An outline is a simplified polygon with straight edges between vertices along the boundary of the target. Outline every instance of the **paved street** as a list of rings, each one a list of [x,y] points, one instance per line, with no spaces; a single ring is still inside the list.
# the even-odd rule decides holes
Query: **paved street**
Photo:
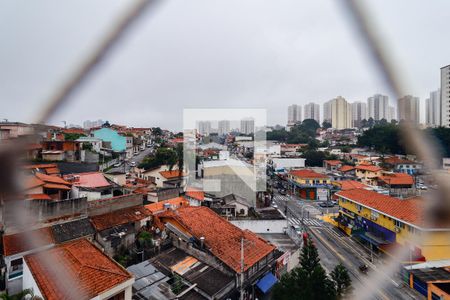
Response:
[[[302,200],[295,197],[275,194],[273,200],[277,203],[279,210],[286,214],[290,224],[295,225],[304,226],[306,230],[310,235],[318,249],[319,255],[323,266],[328,273],[341,261],[348,269],[354,286],[361,284],[368,284],[364,282],[367,275],[363,274],[359,271],[359,266],[365,264],[369,266],[370,272],[382,272],[383,266],[382,258],[373,254],[373,264],[371,261],[371,251],[348,236],[330,224],[323,221],[317,218],[325,213],[337,212],[337,206],[330,208],[321,208],[316,201]],[[420,299],[416,293],[403,285],[399,278],[390,278],[387,274],[383,274],[386,278],[387,286],[374,295],[373,299]]]
[[[131,168],[130,164],[131,162],[135,162],[137,167],[141,162],[142,162],[145,157],[151,153],[152,149],[153,148],[145,148],[145,149],[135,156],[134,156],[126,162],[122,162],[122,165],[119,167],[113,168],[109,171],[111,172],[118,171],[122,171],[129,172],[129,171]]]

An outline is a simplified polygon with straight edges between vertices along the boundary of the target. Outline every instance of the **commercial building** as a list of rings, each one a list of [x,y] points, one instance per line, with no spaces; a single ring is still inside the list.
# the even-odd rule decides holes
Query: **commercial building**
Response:
[[[450,258],[450,229],[446,227],[430,226],[425,222],[424,214],[425,204],[423,199],[418,197],[406,199],[400,199],[364,189],[352,189],[335,193],[338,198],[339,206],[339,215],[336,220],[341,228],[351,235],[370,245],[376,250],[394,255],[397,249],[404,247],[409,249],[408,257],[401,260],[410,262],[444,260]]]
[[[434,127],[439,126],[441,122],[441,112],[440,95],[440,91],[439,89],[436,91],[434,91],[430,93],[430,97],[425,100],[426,110],[425,119],[426,117],[426,125]]]
[[[313,119],[317,121],[320,125],[320,108],[319,104],[311,103],[304,105],[304,119]]]
[[[311,200],[327,200],[329,196],[329,190],[331,186],[331,179],[327,175],[316,172],[312,170],[304,169],[302,170],[293,170],[288,173],[288,179],[292,189],[293,193],[297,195],[301,198]]]
[[[211,121],[199,121],[198,124],[198,130],[199,134],[204,135],[209,135],[211,132]]]
[[[441,105],[441,125],[445,127],[450,127],[450,65],[441,68],[441,87],[440,89],[441,93],[440,97],[441,97],[440,101]]]
[[[407,121],[412,123],[418,125],[420,121],[420,101],[418,97],[414,97],[410,95],[405,96],[398,99],[398,121]]]
[[[367,104],[362,102],[355,102],[353,103],[352,104],[352,126],[355,127],[360,127],[361,125],[361,121],[365,119],[367,120]]]
[[[288,107],[288,126],[291,126],[296,124],[297,123],[302,122],[302,109],[301,105],[299,105],[293,104]]]
[[[371,118],[375,120],[379,120],[384,119],[389,120],[390,116],[389,105],[389,100],[388,96],[383,95],[379,94],[375,94],[374,96],[368,98],[367,105],[368,103],[368,118]]]

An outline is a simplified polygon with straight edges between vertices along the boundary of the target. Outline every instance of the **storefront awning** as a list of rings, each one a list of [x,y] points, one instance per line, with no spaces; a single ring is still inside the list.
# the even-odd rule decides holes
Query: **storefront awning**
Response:
[[[256,284],[256,285],[264,294],[268,292],[273,286],[277,282],[277,278],[271,273],[267,273],[266,275],[259,280]]]
[[[342,210],[339,210],[340,213],[352,219],[354,219],[354,216],[350,215],[352,214],[347,213]]]

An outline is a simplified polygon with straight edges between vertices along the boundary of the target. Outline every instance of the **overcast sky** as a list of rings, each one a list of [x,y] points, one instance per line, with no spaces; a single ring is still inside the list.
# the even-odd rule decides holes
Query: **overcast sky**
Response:
[[[84,120],[101,119],[132,126],[159,126],[170,129],[181,129],[184,108],[267,108],[269,124],[286,124],[287,106],[291,104],[322,103],[340,94],[350,101],[364,101],[375,93],[388,93],[338,0],[266,0],[243,1],[239,0],[191,0],[186,1],[166,1],[154,12],[145,15],[111,56],[106,60],[83,88],[72,97],[71,102],[55,115],[51,122],[60,125],[62,120],[81,125]],[[118,14],[128,5],[129,1],[106,0],[100,1],[85,0],[61,1],[0,0],[0,117],[15,121],[30,121],[34,119],[43,102],[95,44]],[[367,1],[399,64],[403,66],[412,88],[410,92],[424,101],[430,91],[439,88],[439,68],[450,63],[450,41],[448,35],[450,0],[425,1],[421,0],[375,0]]]

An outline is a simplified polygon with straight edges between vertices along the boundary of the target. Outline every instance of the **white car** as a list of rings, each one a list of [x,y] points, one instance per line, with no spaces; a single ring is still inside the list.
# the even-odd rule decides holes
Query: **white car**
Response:
[[[132,161],[130,162],[130,166],[135,167],[136,166],[136,162]]]

